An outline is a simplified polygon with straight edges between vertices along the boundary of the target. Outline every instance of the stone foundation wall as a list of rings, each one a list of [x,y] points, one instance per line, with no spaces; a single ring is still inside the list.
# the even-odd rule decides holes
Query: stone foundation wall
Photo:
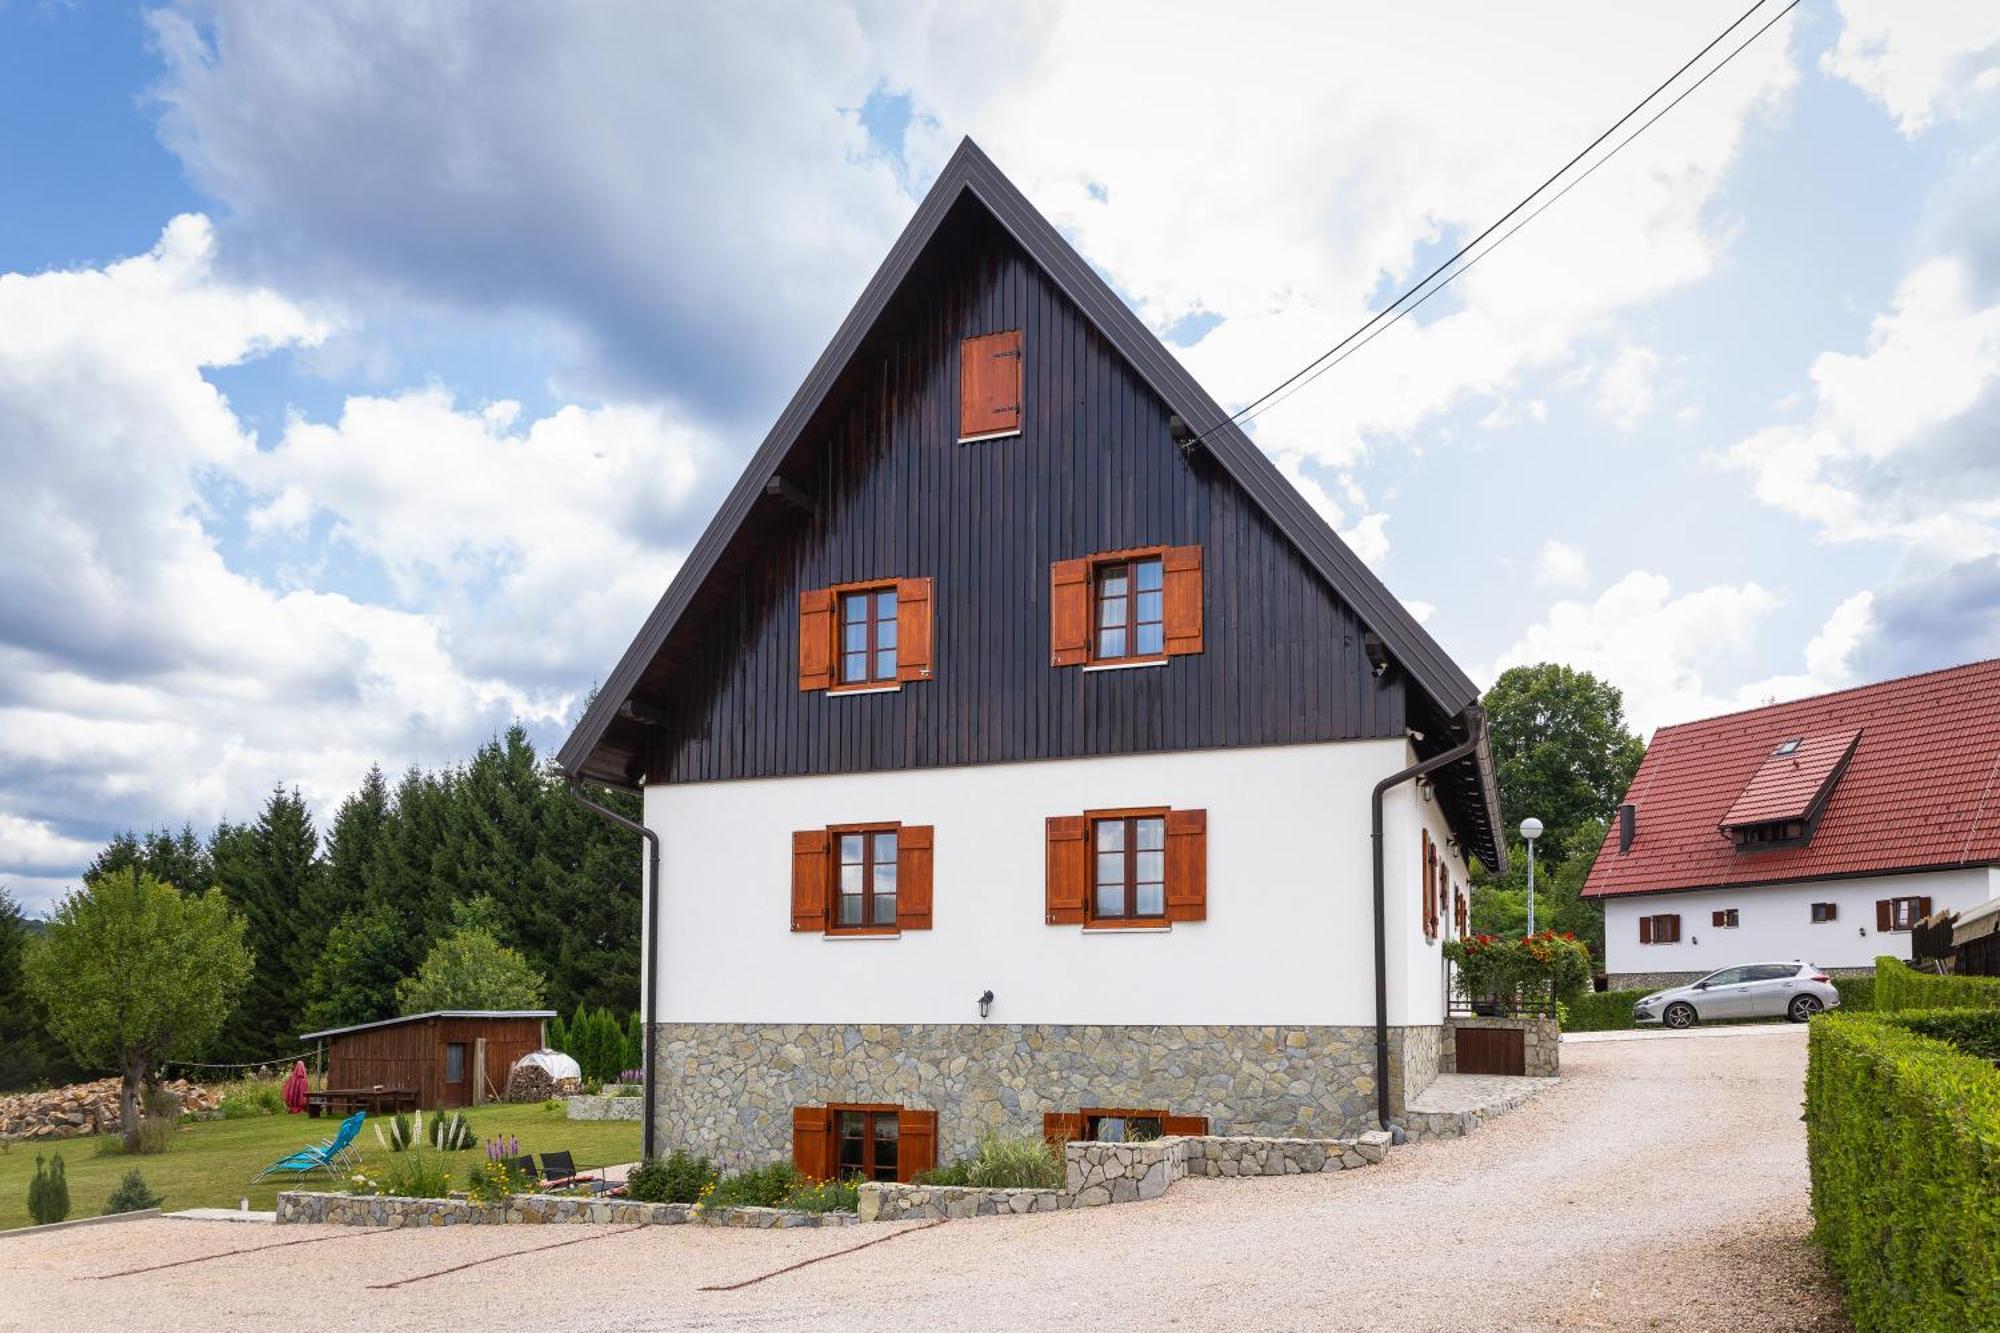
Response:
[[[681,1225],[696,1221],[711,1225],[761,1229],[848,1226],[860,1220],[853,1213],[809,1213],[796,1210],[750,1207],[707,1209],[697,1212],[694,1205],[548,1195],[512,1195],[504,1203],[482,1204],[463,1198],[436,1199],[286,1191],[277,1196],[275,1221],[280,1224],[313,1223],[393,1228],[470,1225],[582,1223],[656,1225]]]
[[[1215,1134],[1321,1138],[1351,1136],[1375,1128],[1372,1026],[1126,1026],[975,1024],[936,1025],[668,1024],[656,1026],[657,1124],[662,1150],[680,1145],[734,1169],[789,1157],[791,1108],[832,1102],[883,1103],[933,1109],[939,1113],[938,1160],[971,1155],[985,1133],[1040,1134],[1043,1114],[1100,1106],[1157,1107],[1175,1114],[1204,1115]],[[1439,1029],[1391,1028],[1391,1114],[1436,1070]]]
[[[584,1121],[643,1120],[644,1098],[639,1096],[572,1096],[564,1099],[567,1119]]]
[[[1456,1073],[1456,1032],[1461,1029],[1510,1029],[1523,1031],[1525,1075],[1529,1077],[1559,1077],[1560,1032],[1555,1018],[1538,1016],[1514,1018],[1502,1017],[1454,1016],[1446,1019],[1440,1059],[1440,1072]]]

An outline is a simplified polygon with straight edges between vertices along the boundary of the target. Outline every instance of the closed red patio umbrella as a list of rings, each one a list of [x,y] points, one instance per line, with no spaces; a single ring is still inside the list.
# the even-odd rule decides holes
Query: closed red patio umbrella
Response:
[[[307,1104],[308,1082],[307,1070],[302,1061],[296,1061],[293,1069],[286,1079],[282,1092],[284,1102],[290,1113],[299,1113],[304,1111]]]

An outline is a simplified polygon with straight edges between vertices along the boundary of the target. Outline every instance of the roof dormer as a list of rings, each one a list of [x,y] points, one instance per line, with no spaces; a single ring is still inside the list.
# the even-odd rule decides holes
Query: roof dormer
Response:
[[[1781,741],[1761,764],[1720,822],[1720,830],[1732,839],[1739,853],[1804,846],[1810,842],[1823,809],[1857,749],[1860,729],[1812,736],[1789,736]]]

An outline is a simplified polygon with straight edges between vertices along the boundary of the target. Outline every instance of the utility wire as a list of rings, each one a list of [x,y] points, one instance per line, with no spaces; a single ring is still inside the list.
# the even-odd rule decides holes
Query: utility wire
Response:
[[[1501,246],[1516,233],[1614,158],[1618,153],[1689,96],[1794,9],[1801,0],[1793,0],[1641,126],[1613,147],[1608,153],[1492,242],[1487,248],[1450,273],[1428,291],[1350,347],[1320,364],[1275,397],[1270,395],[1252,410],[1247,409],[1231,420],[1251,421],[1284,401],[1370,343]]]
[[[1321,364],[1367,332],[1498,229],[1636,115],[1759,10],[1768,0],[1755,0],[1746,11],[1568,161],[1470,241],[1348,335],[1267,392],[1236,411],[1224,421],[1195,437],[1190,443],[1197,444],[1215,432],[1245,416],[1319,368]]]

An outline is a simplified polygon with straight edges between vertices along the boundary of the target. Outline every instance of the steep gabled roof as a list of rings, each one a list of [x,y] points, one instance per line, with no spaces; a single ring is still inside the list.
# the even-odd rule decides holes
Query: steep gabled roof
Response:
[[[1991,660],[1666,728],[1657,732],[1626,797],[1635,807],[1636,836],[1629,851],[1620,854],[1615,820],[1582,893],[1595,897],[2000,863],[2000,660]],[[1725,826],[1812,816],[1819,819],[1806,845],[1738,851]],[[1802,742],[1792,754],[1775,753],[1793,738]]]
[[[1456,721],[1478,706],[1480,691],[1164,346],[969,138],[961,143],[690,553],[651,615],[556,758],[565,773],[624,786],[633,779],[618,764],[597,763],[599,747],[652,661],[830,392],[954,206],[967,197],[977,201],[1078,308],[1151,389],[1203,437],[1203,446],[1382,642],[1387,652],[1444,719]],[[1472,806],[1481,808],[1489,854],[1500,855],[1498,798],[1490,759],[1483,750],[1465,780]],[[1432,737],[1428,747],[1442,749],[1446,738]]]

